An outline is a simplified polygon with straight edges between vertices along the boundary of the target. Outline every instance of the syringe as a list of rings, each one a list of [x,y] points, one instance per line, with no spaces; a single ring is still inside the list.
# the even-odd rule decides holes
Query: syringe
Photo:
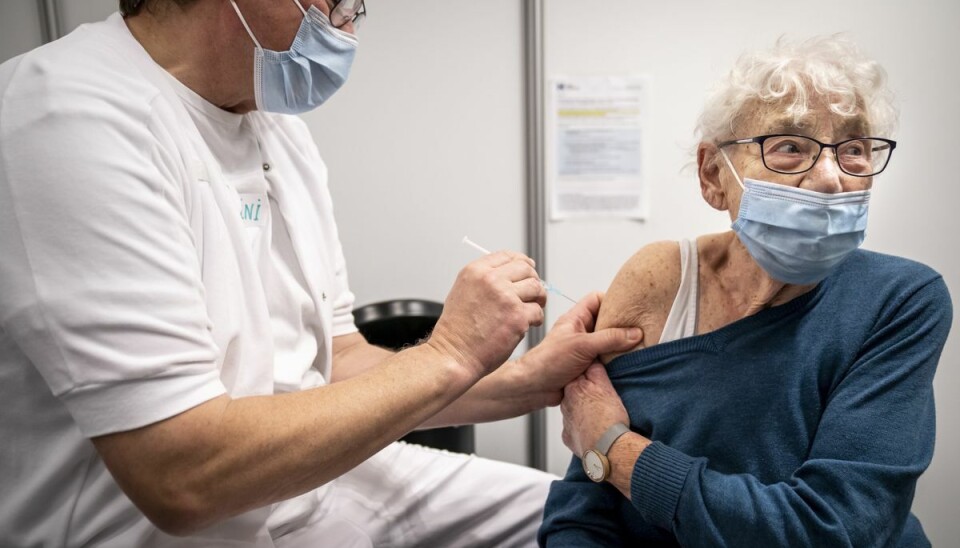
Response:
[[[572,303],[576,304],[575,300],[561,292],[555,287],[545,281],[546,280],[541,279],[539,281],[548,292],[552,292],[568,300]],[[471,247],[484,254],[490,254],[491,252],[471,240],[466,236],[464,236],[461,242]]]

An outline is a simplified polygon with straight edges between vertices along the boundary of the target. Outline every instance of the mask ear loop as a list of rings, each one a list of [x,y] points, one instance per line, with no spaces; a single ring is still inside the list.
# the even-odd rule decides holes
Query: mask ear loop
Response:
[[[263,48],[255,37],[247,22],[246,22],[235,1],[236,0],[230,0],[232,6],[245,29],[251,39],[254,43],[257,49],[262,51]]]
[[[739,175],[723,149],[721,147],[719,150],[725,161],[727,165],[736,179],[741,188],[745,190],[744,185]]]
[[[292,0],[305,17],[307,17],[307,10],[304,9],[299,0]]]
[[[262,110],[262,94],[261,90],[262,80],[262,60],[264,55],[264,51],[258,40],[257,40],[234,0],[229,0],[249,36],[254,43],[257,50],[260,54],[255,56],[254,61],[254,73],[253,75],[255,102],[258,108]]]

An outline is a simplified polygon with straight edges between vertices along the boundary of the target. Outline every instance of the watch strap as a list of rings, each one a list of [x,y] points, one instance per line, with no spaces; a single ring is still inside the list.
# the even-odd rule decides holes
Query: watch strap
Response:
[[[629,427],[622,423],[615,423],[607,429],[605,433],[599,439],[595,447],[598,452],[605,456],[606,456],[614,442],[622,435],[630,431]]]

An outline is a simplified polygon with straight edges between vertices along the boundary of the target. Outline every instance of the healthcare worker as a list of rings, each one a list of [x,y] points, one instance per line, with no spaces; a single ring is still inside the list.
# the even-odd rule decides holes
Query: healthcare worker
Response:
[[[551,476],[528,468],[392,442],[413,428],[501,419],[559,403],[562,387],[604,353],[630,349],[640,341],[637,328],[591,332],[601,297],[591,294],[558,321],[543,343],[516,361],[504,363],[530,326],[542,323],[545,294],[531,260],[519,253],[495,252],[466,266],[455,281],[432,336],[425,343],[396,354],[371,346],[358,334],[351,313],[354,302],[333,217],[325,167],[303,122],[293,115],[319,106],[344,83],[358,45],[354,24],[364,3],[304,0],[122,0],[121,13],[0,65],[0,449],[0,546],[510,546],[532,544]]]

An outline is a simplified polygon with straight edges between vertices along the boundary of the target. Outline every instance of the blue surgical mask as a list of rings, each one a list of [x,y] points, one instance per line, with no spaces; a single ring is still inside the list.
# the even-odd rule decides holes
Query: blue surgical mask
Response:
[[[354,59],[358,42],[356,37],[333,26],[328,17],[314,6],[305,11],[297,0],[292,0],[305,15],[296,36],[289,50],[280,52],[264,49],[253,35],[235,2],[230,1],[256,47],[254,70],[254,84],[256,104],[259,110],[278,113],[297,114],[312,110],[330,98],[345,82]]]
[[[751,179],[741,180],[726,155],[721,151],[728,165],[744,189],[737,218],[731,227],[755,261],[774,279],[790,284],[809,284],[818,282],[825,278],[864,241],[870,190],[836,193],[823,193]]]

